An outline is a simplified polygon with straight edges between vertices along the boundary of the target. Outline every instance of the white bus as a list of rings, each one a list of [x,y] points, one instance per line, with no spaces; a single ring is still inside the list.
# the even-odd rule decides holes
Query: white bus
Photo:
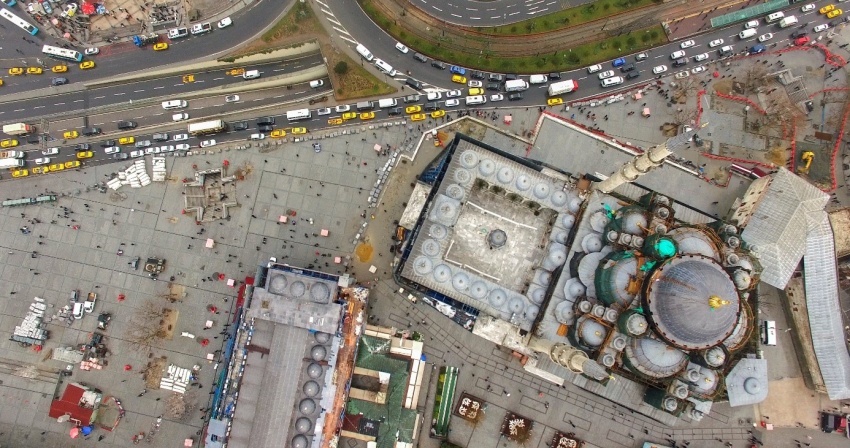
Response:
[[[297,109],[299,110],[287,111],[286,116],[287,120],[291,121],[295,121],[307,119],[311,118],[312,115],[310,109]]]
[[[39,32],[38,28],[32,25],[28,22],[20,18],[16,15],[12,13],[4,8],[0,10],[0,16],[6,19],[18,27],[24,30],[30,34],[34,36]]]
[[[48,45],[44,45],[42,52],[48,56],[60,59],[70,60],[78,63],[82,61],[83,57],[82,53],[77,51]]]
[[[212,134],[220,132],[226,130],[226,123],[222,120],[212,120],[203,122],[190,124],[188,127],[188,133],[195,136]]]

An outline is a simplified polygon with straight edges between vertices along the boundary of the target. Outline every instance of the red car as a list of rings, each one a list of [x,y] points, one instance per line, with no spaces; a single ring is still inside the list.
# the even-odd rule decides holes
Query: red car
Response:
[[[810,38],[808,36],[804,36],[798,38],[794,40],[794,44],[798,46],[802,46],[807,44],[810,42]]]

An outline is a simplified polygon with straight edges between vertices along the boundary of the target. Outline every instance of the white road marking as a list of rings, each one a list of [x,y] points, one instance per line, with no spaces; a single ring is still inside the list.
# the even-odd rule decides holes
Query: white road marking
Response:
[[[163,87],[165,86],[160,86],[158,87],[154,87],[154,90],[161,89],[165,88]]]
[[[438,8],[434,6],[432,6],[432,8],[438,11],[442,12],[442,9]]]
[[[85,100],[81,99],[77,99],[79,100],[75,100],[72,102],[82,102]]]
[[[137,93],[144,92],[143,88],[142,90],[135,90],[134,93]]]
[[[105,97],[103,96],[99,96],[97,97],[92,98],[94,99],[101,99]]]
[[[356,40],[349,38],[345,36],[338,36],[341,38],[353,44],[357,44],[358,42]]]
[[[213,78],[213,80],[220,80],[225,79],[224,77],[221,77],[217,78]]]
[[[117,96],[121,96],[126,94],[123,92],[118,92],[120,93],[115,93],[112,95]]]
[[[44,106],[37,106],[33,107],[33,109],[38,109],[46,107]]]

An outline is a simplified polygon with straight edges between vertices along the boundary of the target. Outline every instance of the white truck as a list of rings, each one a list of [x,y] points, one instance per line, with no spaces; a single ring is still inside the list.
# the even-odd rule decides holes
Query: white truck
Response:
[[[25,157],[25,153],[23,151],[13,150],[9,150],[5,151],[0,151],[0,159],[5,158],[10,158],[21,159]]]
[[[557,96],[563,94],[572,92],[578,89],[578,85],[576,81],[568,80],[553,83],[548,86],[548,96]]]
[[[519,79],[514,80],[509,80],[505,82],[505,90],[508,92],[519,92],[529,89],[529,84],[525,80]]]
[[[0,169],[8,169],[19,168],[25,166],[25,161],[21,159],[11,158],[6,158],[4,159],[0,159]]]
[[[35,126],[23,123],[16,123],[12,124],[4,125],[2,129],[3,133],[10,135],[16,136],[20,135],[24,135],[35,132],[36,129]]]
[[[794,16],[788,16],[779,21],[779,26],[782,28],[786,28],[793,25],[797,24],[798,22],[797,18]]]

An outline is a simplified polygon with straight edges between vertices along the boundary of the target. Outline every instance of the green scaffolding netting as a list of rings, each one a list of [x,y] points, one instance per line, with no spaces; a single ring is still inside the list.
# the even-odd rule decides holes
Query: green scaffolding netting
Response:
[[[787,7],[789,4],[789,0],[773,0],[760,4],[737,11],[722,15],[711,19],[711,26],[714,28],[726,26],[730,24],[748,19],[753,17],[762,16],[774,11]]]

